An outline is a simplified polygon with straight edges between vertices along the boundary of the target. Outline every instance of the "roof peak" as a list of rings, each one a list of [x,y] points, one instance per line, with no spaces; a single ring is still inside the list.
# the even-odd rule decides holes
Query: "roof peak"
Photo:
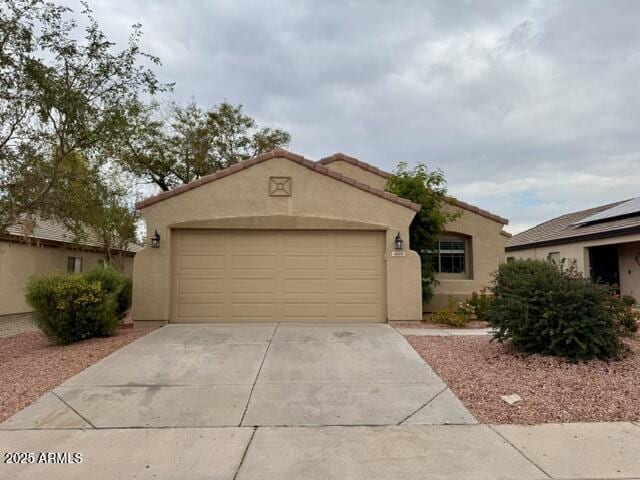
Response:
[[[390,178],[392,174],[381,169],[375,166],[343,153],[338,152],[326,157],[320,159],[317,163],[324,165],[331,163],[335,161],[344,161],[351,164],[355,165],[365,170],[378,175],[386,179]]]
[[[232,174],[268,160],[276,158],[284,158],[292,161],[309,169],[333,178],[354,187],[415,211],[419,211],[421,206],[406,199],[385,191],[375,188],[332,170],[320,163],[307,159],[303,156],[281,148],[277,148],[270,151],[236,163],[227,168],[188,183],[150,197],[136,203],[136,209],[142,209],[159,202]]]

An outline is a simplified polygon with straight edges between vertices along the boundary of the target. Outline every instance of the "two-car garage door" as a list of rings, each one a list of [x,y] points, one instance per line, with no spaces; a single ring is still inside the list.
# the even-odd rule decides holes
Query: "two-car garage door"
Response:
[[[181,230],[175,230],[172,240],[172,322],[279,321],[386,321],[386,288],[385,283],[384,232],[349,231]]]

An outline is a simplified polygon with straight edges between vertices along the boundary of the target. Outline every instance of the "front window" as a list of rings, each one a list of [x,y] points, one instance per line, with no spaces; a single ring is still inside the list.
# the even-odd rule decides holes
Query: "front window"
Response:
[[[464,274],[466,271],[466,241],[463,239],[440,239],[438,242],[438,250],[433,254],[434,270],[438,273],[451,273]]]
[[[81,273],[82,271],[82,257],[68,257],[67,262],[67,272],[70,273]]]
[[[560,264],[561,263],[560,252],[550,252],[547,256],[547,261],[551,263],[558,264]]]

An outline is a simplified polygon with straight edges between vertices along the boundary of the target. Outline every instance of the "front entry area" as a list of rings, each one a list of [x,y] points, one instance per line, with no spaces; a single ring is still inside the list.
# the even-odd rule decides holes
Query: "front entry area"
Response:
[[[592,280],[601,283],[605,283],[615,288],[620,293],[620,283],[619,254],[617,245],[605,245],[607,246],[589,247],[590,276]]]
[[[315,322],[320,321],[385,322],[387,318],[386,305],[386,290],[385,231],[265,230],[195,230],[176,230],[172,232],[172,280],[171,323],[231,322]]]

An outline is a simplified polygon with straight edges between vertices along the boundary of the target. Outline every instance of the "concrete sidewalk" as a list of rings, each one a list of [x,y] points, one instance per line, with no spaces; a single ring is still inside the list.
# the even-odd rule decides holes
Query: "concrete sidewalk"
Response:
[[[492,330],[491,328],[472,329],[458,328],[424,328],[420,327],[416,328],[402,327],[396,327],[396,329],[402,336],[483,336],[490,335]]]
[[[0,444],[3,452],[34,452],[38,458],[38,452],[81,453],[83,462],[74,464],[0,464],[0,478],[33,480],[43,478],[105,480],[131,478],[141,479],[300,480],[390,480],[416,479],[495,480],[566,479],[583,480],[640,478],[640,426],[629,423],[596,423],[532,426],[442,425],[411,425],[368,427],[261,427],[116,429],[89,429],[0,431]]]

